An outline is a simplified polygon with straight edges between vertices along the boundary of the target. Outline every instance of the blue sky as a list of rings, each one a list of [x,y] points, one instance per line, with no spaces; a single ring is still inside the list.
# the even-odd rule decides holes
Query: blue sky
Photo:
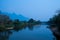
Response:
[[[56,14],[55,11],[60,9],[60,0],[0,0],[0,10],[4,11],[5,12],[15,12],[16,14],[20,14],[26,17],[36,19],[37,20],[46,21],[51,17]]]

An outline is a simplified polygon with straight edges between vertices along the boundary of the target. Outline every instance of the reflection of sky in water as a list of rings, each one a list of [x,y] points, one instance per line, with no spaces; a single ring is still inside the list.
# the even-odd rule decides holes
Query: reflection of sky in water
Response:
[[[10,36],[10,40],[53,40],[53,36],[51,31],[47,28],[45,27],[48,25],[41,25],[41,27],[34,28],[33,30],[29,30],[28,28],[22,30],[18,32],[13,32],[12,36]],[[34,27],[36,27],[35,25]]]

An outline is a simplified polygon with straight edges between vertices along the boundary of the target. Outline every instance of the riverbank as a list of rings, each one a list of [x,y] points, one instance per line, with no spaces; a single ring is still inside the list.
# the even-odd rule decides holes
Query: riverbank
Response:
[[[60,32],[58,31],[58,27],[54,26],[49,26],[51,27],[47,27],[52,31],[53,34],[56,38],[56,40],[60,40]]]

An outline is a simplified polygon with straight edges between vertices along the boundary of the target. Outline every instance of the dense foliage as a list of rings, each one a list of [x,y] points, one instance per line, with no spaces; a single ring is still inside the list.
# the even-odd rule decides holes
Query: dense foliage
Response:
[[[51,25],[49,26],[56,27],[57,27],[60,32],[60,10],[57,15],[54,16],[47,22]]]
[[[11,20],[9,16],[7,15],[2,14],[2,12],[0,12],[0,30],[13,29],[17,30],[25,28],[27,26],[36,25],[42,23],[39,21],[37,21],[33,19],[32,18],[27,21],[20,21],[19,19]]]

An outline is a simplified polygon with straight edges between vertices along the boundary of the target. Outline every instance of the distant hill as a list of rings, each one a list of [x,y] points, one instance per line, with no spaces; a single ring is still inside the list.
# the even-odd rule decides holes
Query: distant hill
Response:
[[[7,15],[11,18],[9,19],[16,20],[14,19],[19,19],[21,21],[28,21],[30,19],[22,15],[18,15],[14,13],[4,13],[6,12],[2,13],[2,14]]]

